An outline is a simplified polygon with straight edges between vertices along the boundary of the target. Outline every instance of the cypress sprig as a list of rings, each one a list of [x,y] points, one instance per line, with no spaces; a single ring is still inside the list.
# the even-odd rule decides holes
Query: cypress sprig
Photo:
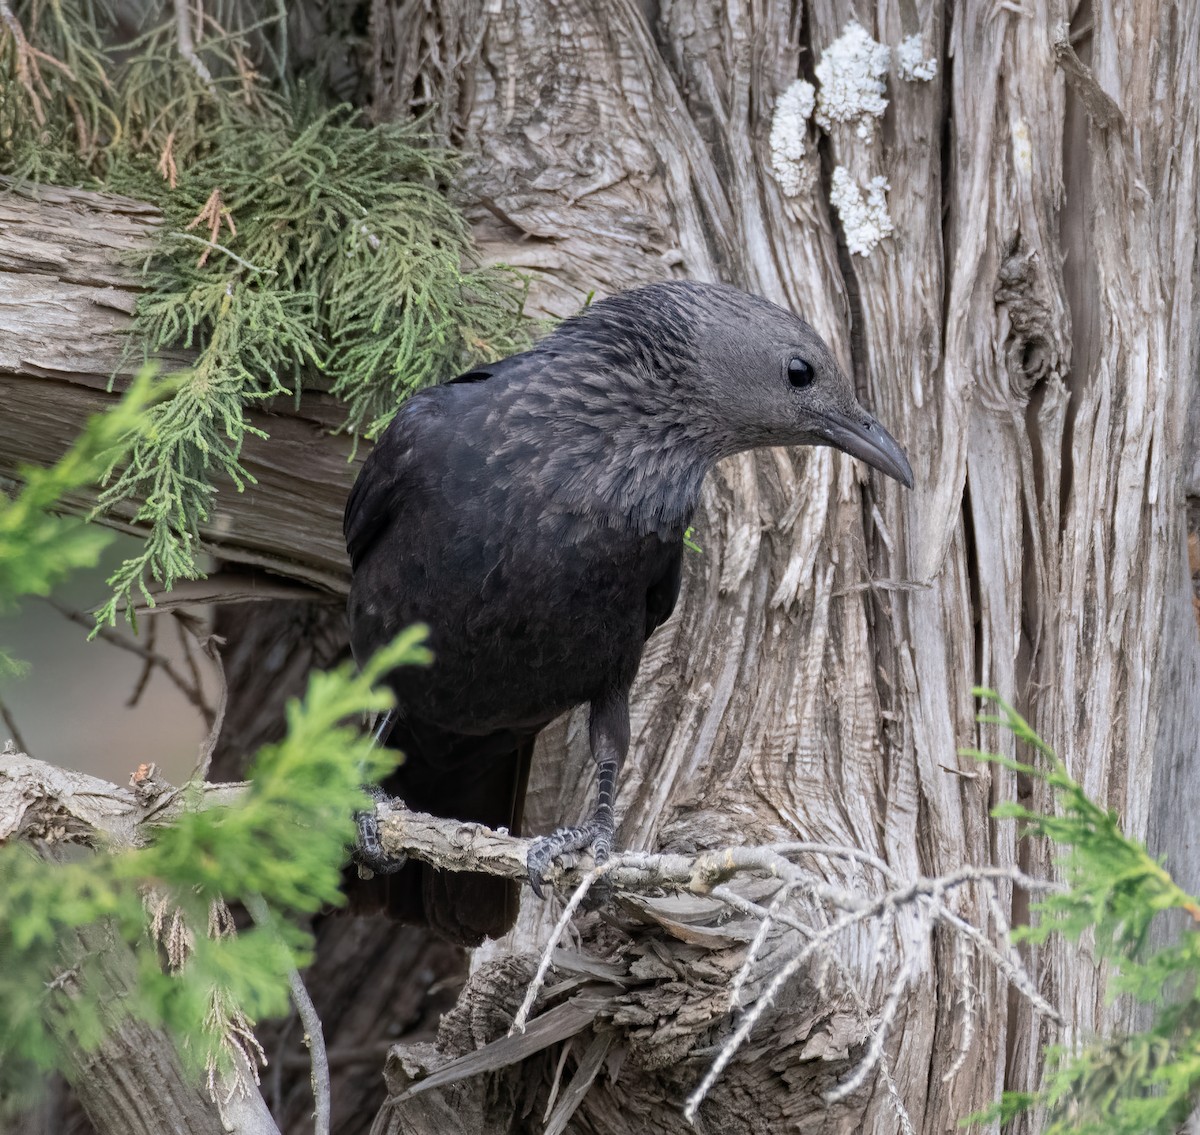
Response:
[[[210,518],[218,488],[239,490],[252,479],[241,460],[243,444],[257,432],[246,417],[249,406],[319,384],[345,403],[345,429],[375,436],[411,391],[527,345],[530,329],[523,313],[527,282],[513,270],[479,264],[468,226],[449,196],[459,161],[414,123],[369,125],[349,107],[329,107],[286,71],[283,28],[268,21],[252,21],[236,3],[216,3],[195,46],[199,69],[182,56],[172,19],[150,27],[117,55],[108,49],[115,29],[106,10],[85,0],[60,0],[54,5],[16,4],[28,42],[47,58],[76,60],[75,67],[42,66],[29,90],[18,79],[22,56],[11,33],[0,47],[0,172],[81,181],[154,202],[165,215],[158,247],[142,269],[147,289],[135,312],[132,346],[149,357],[181,347],[196,352],[172,403],[158,404],[126,467],[100,498],[103,508],[130,507],[148,533],[144,547],[112,575],[113,597],[98,612],[98,623],[112,623],[137,593],[152,604],[151,578],[166,586],[199,575],[200,527]],[[275,86],[264,84],[259,70],[276,72]],[[29,125],[34,108],[44,121],[36,130]]]
[[[1040,812],[1012,802],[994,808],[995,817],[1019,821],[1024,838],[1046,838],[1061,853],[1057,861],[1067,887],[1032,905],[1034,923],[1013,932],[1016,940],[1042,944],[1055,934],[1073,943],[1090,933],[1095,955],[1110,962],[1109,995],[1126,995],[1152,1009],[1152,1024],[1141,1032],[1092,1040],[1076,1048],[1052,1047],[1047,1052],[1048,1073],[1039,1092],[1006,1093],[999,1104],[974,1118],[977,1122],[1006,1121],[1029,1109],[1043,1109],[1046,1135],[1172,1135],[1200,1102],[1200,1001],[1196,987],[1200,966],[1200,901],[1177,884],[1162,863],[1122,831],[1119,814],[1092,801],[1059,758],[1022,716],[990,689],[976,689],[975,695],[997,707],[999,714],[980,714],[978,721],[1006,727],[1035,754],[1028,762],[968,749],[963,753],[1003,766],[1047,784],[1054,792],[1056,811]],[[1152,924],[1173,911],[1167,945],[1152,946]]]
[[[0,849],[0,1097],[0,1125],[37,1090],[44,1069],[70,1067],[70,1049],[91,1051],[129,1015],[168,1030],[191,1067],[227,1067],[239,1024],[287,1010],[290,969],[305,963],[312,945],[301,919],[324,905],[340,903],[339,874],[354,834],[353,812],[370,804],[360,785],[388,773],[398,754],[378,747],[355,724],[365,715],[390,708],[393,696],[378,683],[394,667],[427,663],[423,628],[410,628],[356,672],[351,665],[311,674],[305,698],[287,705],[287,736],[257,753],[247,790],[231,805],[202,809],[197,785],[184,788],[185,811],[169,826],[147,833],[146,845],[113,852],[76,848],[61,863],[16,840]],[[73,568],[93,566],[110,533],[78,518],[53,516],[63,497],[103,478],[141,436],[156,408],[172,404],[173,385],[145,371],[111,412],[91,418],[72,449],[52,468],[24,470],[23,489],[12,499],[0,493],[0,611],[29,594],[45,594]],[[248,898],[269,912],[263,923],[232,935],[227,914],[213,931],[212,911]]]

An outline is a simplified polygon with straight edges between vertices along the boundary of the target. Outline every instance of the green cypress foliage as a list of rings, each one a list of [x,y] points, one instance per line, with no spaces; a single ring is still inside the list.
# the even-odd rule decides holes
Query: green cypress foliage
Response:
[[[1057,807],[1053,814],[1041,813],[1012,802],[999,805],[992,814],[1022,823],[1024,838],[1048,838],[1062,853],[1059,862],[1066,886],[1031,908],[1036,922],[1015,932],[1015,939],[1041,945],[1055,934],[1076,943],[1089,931],[1095,955],[1111,964],[1107,991],[1148,1007],[1150,1026],[1131,1035],[1088,1039],[1077,1048],[1050,1048],[1044,1086],[1037,1093],[1006,1093],[998,1105],[973,1119],[982,1122],[1007,1121],[1033,1108],[1045,1116],[1044,1135],[1173,1135],[1200,1102],[1200,998],[1195,983],[1200,970],[1200,900],[1184,891],[1142,844],[1123,835],[1118,814],[1093,802],[1031,726],[993,691],[978,688],[974,693],[997,707],[1000,713],[981,715],[979,721],[1005,726],[1035,754],[1029,763],[971,750],[963,752],[1044,782],[1054,791]],[[1172,931],[1168,945],[1151,945],[1151,924],[1165,917]]]
[[[226,1066],[231,1028],[288,1011],[289,970],[310,960],[311,936],[298,925],[302,916],[339,901],[339,866],[354,835],[352,812],[369,805],[359,783],[386,774],[396,753],[371,747],[370,739],[353,724],[363,713],[387,709],[391,696],[374,685],[388,669],[425,660],[419,628],[409,631],[357,673],[348,665],[329,673],[313,672],[305,699],[288,706],[288,737],[258,753],[245,795],[230,806],[188,810],[153,835],[148,845],[111,854],[90,852],[69,862],[46,862],[22,843],[0,848],[0,999],[6,1011],[0,1036],[0,1099],[21,1103],[19,1087],[38,1081],[32,1072],[66,1065],[64,1042],[91,1050],[124,1013],[168,1029],[192,1069]],[[133,952],[137,979],[132,989],[114,986],[108,958],[81,948],[79,932],[98,923]],[[257,898],[268,906],[270,921],[232,934],[213,914],[227,903]]]
[[[218,4],[188,60],[173,16],[118,47],[116,25],[99,2],[64,0],[49,5],[32,1],[13,7],[22,31],[0,30],[0,171],[16,179],[74,181],[151,201],[164,211],[161,240],[142,270],[148,290],[137,306],[131,348],[150,356],[182,346],[196,355],[171,398],[153,407],[152,422],[100,503],[139,502],[136,518],[148,531],[145,546],[111,578],[114,594],[97,618],[110,623],[138,589],[149,602],[148,582],[197,577],[200,526],[208,517],[218,483],[240,490],[252,479],[241,463],[242,445],[257,430],[246,417],[249,406],[312,389],[331,390],[346,406],[345,428],[375,437],[407,394],[477,362],[517,351],[529,342],[524,279],[509,269],[479,265],[467,225],[449,195],[458,160],[413,123],[369,125],[351,108],[327,105],[285,66],[285,30],[271,21],[253,23],[240,6]],[[271,85],[259,78],[259,69],[276,75]]]
[[[375,748],[354,724],[363,714],[387,709],[392,696],[375,685],[393,667],[427,662],[421,627],[406,632],[355,675],[350,667],[312,675],[305,700],[289,704],[287,738],[259,752],[245,793],[231,805],[203,809],[196,784],[183,790],[184,810],[170,825],[145,834],[147,844],[114,851],[81,849],[65,863],[48,860],[20,842],[0,848],[0,1092],[0,1111],[19,1108],[41,1080],[37,1071],[69,1065],[65,1045],[91,1050],[124,1014],[167,1028],[193,1070],[228,1068],[231,1039],[255,1017],[286,1012],[290,969],[308,958],[312,939],[299,925],[301,917],[339,899],[340,866],[354,835],[352,812],[369,804],[360,786],[389,772],[396,754]],[[71,451],[53,468],[25,470],[24,489],[13,499],[0,496],[0,610],[28,594],[45,594],[73,568],[94,565],[109,535],[90,523],[49,513],[64,496],[104,477],[145,434],[155,407],[174,394],[172,383],[158,381],[143,373],[112,412],[92,419]],[[228,902],[250,899],[266,905],[267,922],[232,935],[227,918],[212,918]],[[114,982],[113,951],[127,948],[133,958],[132,986]],[[90,931],[106,935],[105,950],[87,950],[79,936]]]
[[[49,510],[65,496],[107,478],[149,426],[148,412],[156,400],[172,396],[172,383],[156,382],[149,368],[136,379],[120,403],[109,413],[93,417],[73,446],[56,465],[47,469],[28,467],[21,470],[22,489],[13,499],[0,492],[0,614],[10,611],[20,597],[31,595],[46,596],[74,570],[95,565],[114,533],[77,517],[53,515]],[[23,666],[0,650],[0,674],[22,670]]]

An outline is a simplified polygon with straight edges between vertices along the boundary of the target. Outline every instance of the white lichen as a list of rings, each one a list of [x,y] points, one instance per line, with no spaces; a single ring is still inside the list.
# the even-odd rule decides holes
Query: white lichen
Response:
[[[790,85],[777,101],[769,140],[772,168],[783,193],[787,196],[794,197],[811,188],[814,178],[813,164],[804,162],[807,140],[807,125],[815,106],[815,87],[800,78]]]
[[[820,83],[816,116],[818,123],[829,132],[833,123],[854,124],[857,137],[867,140],[872,137],[876,120],[882,116],[887,106],[884,78],[889,70],[890,49],[875,41],[859,23],[851,21],[838,39],[829,45],[816,67],[816,75]]]
[[[920,35],[913,35],[904,39],[896,49],[896,56],[900,74],[905,81],[932,81],[937,75],[937,57],[925,58]]]
[[[874,177],[866,187],[866,197],[845,166],[838,166],[833,173],[831,201],[839,214],[849,253],[866,257],[884,239],[894,231],[894,225],[888,213],[886,195],[889,189],[888,181],[882,176]]]

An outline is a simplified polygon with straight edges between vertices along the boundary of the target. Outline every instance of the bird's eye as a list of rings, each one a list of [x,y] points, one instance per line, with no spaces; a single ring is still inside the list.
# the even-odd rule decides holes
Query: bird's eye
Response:
[[[809,386],[815,378],[815,371],[808,361],[797,356],[791,358],[787,366],[787,376],[790,383],[794,388],[803,388]]]

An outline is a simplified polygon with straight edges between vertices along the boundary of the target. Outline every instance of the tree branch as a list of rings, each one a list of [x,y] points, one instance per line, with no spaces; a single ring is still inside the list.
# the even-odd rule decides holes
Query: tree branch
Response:
[[[1016,887],[1042,893],[1058,885],[1029,877],[1014,867],[965,867],[937,878],[903,879],[884,862],[850,848],[810,843],[783,843],[765,846],[720,848],[691,855],[624,852],[598,868],[583,864],[554,868],[548,879],[558,890],[573,889],[516,1013],[509,1034],[438,1069],[436,1076],[408,1088],[404,1098],[525,1058],[533,1049],[517,1042],[555,964],[557,946],[590,889],[603,878],[609,905],[634,916],[625,927],[636,942],[639,924],[653,924],[685,942],[741,951],[734,980],[721,1012],[726,1016],[743,999],[748,1007],[736,1029],[728,1027],[708,1071],[687,1102],[690,1117],[759,1023],[779,1004],[783,989],[808,967],[821,987],[831,971],[852,990],[867,1047],[847,1078],[826,1097],[833,1102],[854,1093],[874,1070],[887,1082],[891,1076],[887,1043],[898,1018],[904,993],[918,975],[911,959],[889,985],[882,1005],[873,1008],[869,982],[862,990],[839,954],[847,933],[874,922],[886,928],[902,916],[931,941],[936,927],[948,928],[959,942],[959,956],[985,961],[1037,1010],[1059,1019],[1005,940],[1007,925],[993,927],[991,935],[964,919],[952,906],[951,894],[967,887]],[[148,825],[166,823],[186,805],[179,792],[150,775],[141,777],[127,790],[12,753],[0,755],[0,839],[27,834],[86,842],[127,843],[144,839]],[[382,847],[389,856],[408,855],[447,870],[467,870],[524,879],[531,840],[386,804],[377,805]],[[877,870],[883,885],[871,893],[832,885],[794,860],[852,861]],[[244,785],[207,785],[198,807],[229,801]],[[613,1012],[623,993],[619,984],[595,1003],[594,1012]],[[315,1053],[315,1084],[319,1100],[328,1065]],[[755,900],[731,888],[735,878],[741,888],[759,887]],[[731,926],[730,915],[742,915],[741,925]],[[977,984],[967,974],[968,993]],[[816,907],[815,917],[800,900]],[[693,904],[681,914],[680,901]],[[320,1031],[306,1024],[315,1040]]]
[[[0,182],[0,296],[0,473],[0,482],[19,479],[21,464],[50,465],[70,446],[88,415],[109,408],[142,361],[140,350],[128,351],[127,331],[142,287],[135,267],[153,251],[162,217],[151,205],[114,195],[40,185],[36,200],[22,195],[21,187]],[[201,533],[204,550],[229,563],[255,569],[264,594],[272,593],[280,578],[299,581],[326,594],[345,594],[349,573],[341,530],[341,511],[357,470],[350,437],[334,433],[345,421],[343,408],[321,390],[319,376],[307,376],[302,410],[289,398],[247,412],[251,424],[271,437],[248,439],[241,458],[255,482],[248,492],[219,491]],[[131,520],[136,507],[129,502],[100,519],[114,528],[142,532]],[[193,357],[182,350],[157,356],[166,370],[187,366]],[[230,599],[258,598],[243,573],[234,582]],[[95,500],[79,497],[70,506],[88,512]],[[210,601],[225,598],[211,582],[204,594]]]

